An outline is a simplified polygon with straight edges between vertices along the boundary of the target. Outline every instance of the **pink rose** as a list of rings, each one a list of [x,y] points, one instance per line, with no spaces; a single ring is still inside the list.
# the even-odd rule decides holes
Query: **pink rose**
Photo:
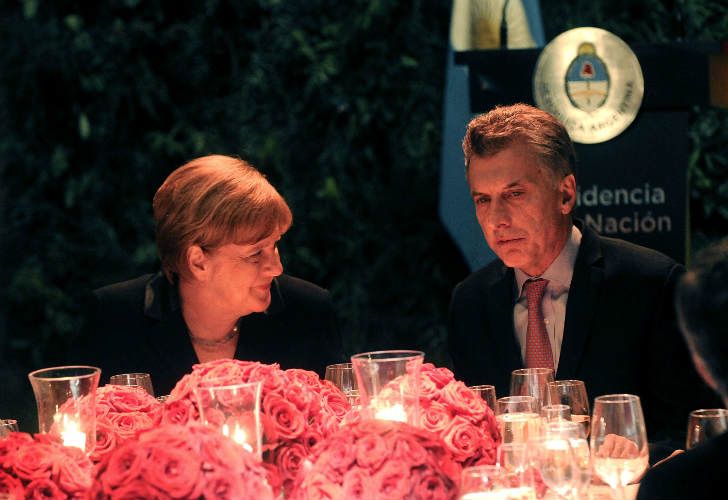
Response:
[[[105,400],[116,412],[146,412],[161,404],[155,398],[139,387],[125,386],[112,386],[101,387],[97,395],[97,401],[100,399]]]
[[[408,497],[410,492],[410,465],[399,461],[387,460],[373,478],[375,496],[379,499],[388,499],[397,500]]]
[[[24,498],[24,489],[20,480],[4,471],[0,469],[0,497],[7,498],[11,500]]]
[[[441,389],[456,378],[449,369],[442,367],[438,368],[429,363],[424,363],[422,369],[422,373],[427,375],[428,378],[436,385],[437,389]]]
[[[413,478],[414,486],[413,493],[413,497],[425,500],[448,500],[456,498],[455,491],[452,482],[448,479],[440,475],[435,473],[431,470],[418,471]]]
[[[442,434],[442,440],[445,445],[453,454],[456,460],[464,461],[475,454],[483,444],[483,440],[481,436],[480,430],[466,419],[460,416],[456,416]]]
[[[96,424],[96,445],[90,457],[93,462],[98,462],[115,448],[117,444],[116,434],[108,421],[102,420],[98,420]]]
[[[388,448],[391,449],[390,459],[409,464],[413,467],[419,466],[425,463],[428,459],[428,452],[415,436],[402,433],[393,433],[388,436],[389,444]]]
[[[113,495],[108,494],[110,498],[122,500],[153,499],[158,499],[165,498],[164,493],[155,488],[152,484],[141,478],[135,478],[121,485],[113,491]],[[100,498],[95,495],[92,495],[91,498]],[[97,488],[92,488],[93,493]]]
[[[323,438],[323,434],[319,431],[313,427],[309,427],[304,434],[300,437],[306,449],[306,454],[310,453],[314,446],[320,442]]]
[[[475,423],[484,417],[488,405],[475,392],[470,389],[461,381],[453,381],[444,387],[441,393],[442,402],[451,406],[456,412],[461,414],[469,420]]]
[[[47,478],[40,479],[37,479],[31,482],[26,486],[24,498],[28,500],[65,500],[68,496],[53,481]]]
[[[162,418],[162,423],[173,424],[186,424],[196,417],[196,411],[191,402],[187,399],[183,399],[169,402],[169,400],[164,403],[164,412]]]
[[[22,480],[31,481],[38,479],[50,479],[54,463],[54,457],[57,452],[52,445],[43,443],[30,443],[18,449],[12,456],[12,464],[15,475]]]
[[[334,483],[327,477],[320,473],[315,473],[307,477],[305,486],[297,491],[293,498],[300,500],[320,500],[343,499],[347,497],[343,496],[342,487],[338,484]]]
[[[140,474],[146,460],[147,451],[136,442],[129,441],[117,449],[107,457],[106,461],[101,463],[105,465],[104,472],[100,477],[104,492],[108,495],[115,489],[129,482]]]
[[[244,482],[238,477],[231,476],[228,472],[215,471],[206,475],[205,479],[206,485],[202,492],[202,496],[206,499],[235,500],[242,498],[260,498],[251,496],[246,490]],[[273,498],[271,493],[269,498]]]
[[[310,390],[310,387],[299,381],[291,382],[283,388],[282,393],[283,398],[292,403],[300,412],[308,413],[311,407],[314,412],[318,410],[320,403],[315,392]]]
[[[113,428],[120,438],[127,439],[135,435],[138,431],[151,428],[154,425],[152,419],[145,413],[135,411],[133,412],[111,414],[108,416],[108,420],[113,426]]]
[[[263,409],[270,419],[272,425],[277,435],[285,439],[294,439],[301,435],[305,429],[306,425],[303,415],[293,404],[285,400],[279,394],[271,393],[266,395],[263,401]]]
[[[374,494],[372,481],[369,475],[361,469],[351,469],[344,474],[342,488],[342,498],[358,500],[357,499],[365,500],[371,498]]]
[[[320,381],[319,377],[315,372],[307,370],[299,369],[289,369],[285,371],[286,376],[291,380],[299,382],[311,387],[315,388],[319,386]]]
[[[58,484],[68,494],[73,494],[86,491],[91,485],[91,476],[92,462],[83,455],[80,457],[73,457],[69,454],[64,457],[60,458],[57,465],[58,469]]]
[[[323,459],[328,468],[334,472],[335,477],[339,477],[349,469],[356,459],[356,449],[353,443],[343,440],[338,440],[329,443],[328,448],[322,453]]]
[[[176,384],[164,404],[167,405],[179,400],[191,397],[193,388],[196,386],[196,376],[189,374],[185,374]]]
[[[388,457],[388,451],[384,440],[380,434],[366,434],[357,441],[355,451],[357,461],[360,466],[373,471],[378,469]]]
[[[167,448],[155,447],[151,451],[142,470],[142,476],[148,483],[169,495],[176,498],[195,498],[199,496],[202,485],[201,477],[201,466],[199,458],[176,448]]]
[[[298,443],[294,443],[289,445],[279,447],[276,451],[274,461],[278,466],[282,479],[291,479],[295,478],[301,469],[302,464],[305,459],[307,454],[303,445]]]
[[[453,417],[452,412],[443,404],[433,401],[423,407],[420,414],[420,419],[422,427],[426,430],[438,434],[444,430],[450,423]]]

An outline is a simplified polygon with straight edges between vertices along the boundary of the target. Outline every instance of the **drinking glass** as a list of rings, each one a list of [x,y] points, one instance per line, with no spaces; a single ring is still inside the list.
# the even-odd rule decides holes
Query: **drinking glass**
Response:
[[[563,498],[571,495],[580,481],[580,471],[573,453],[569,438],[551,436],[532,441],[531,445],[534,450],[535,460],[542,479],[548,488]]]
[[[574,490],[573,494],[574,498],[584,498],[588,489],[592,475],[591,459],[589,445],[582,425],[568,420],[560,420],[544,424],[542,434],[545,439],[568,439],[570,444],[579,473],[579,478],[574,485]]]
[[[643,414],[639,397],[631,394],[615,394],[596,397],[591,425],[591,452],[594,471],[614,492],[618,499],[625,499],[625,486],[638,480],[648,467],[648,445]]]
[[[339,388],[343,392],[350,404],[354,407],[359,406],[359,393],[355,375],[353,370],[352,363],[339,363],[326,366],[324,379],[331,382]]]
[[[363,419],[372,419],[389,420],[405,422],[415,426],[419,426],[419,397],[420,371],[424,358],[424,353],[420,351],[400,350],[361,353],[352,356],[352,366],[356,377],[361,406],[360,415]]]
[[[506,471],[511,472],[524,472],[528,467],[530,463],[529,461],[528,446],[526,442],[511,442],[509,443],[503,443],[498,447],[497,454],[497,464]]]
[[[8,435],[12,432],[18,432],[19,430],[17,420],[13,419],[0,419],[0,438]]]
[[[510,396],[501,398],[496,401],[496,420],[499,426],[500,432],[504,443],[519,442],[524,443],[539,434],[540,422],[536,399],[532,396]]]
[[[496,409],[495,405],[496,397],[495,387],[492,385],[476,385],[468,387],[472,390],[482,398],[495,414]]]
[[[510,396],[518,396],[529,395],[536,398],[538,405],[537,411],[545,402],[545,394],[547,383],[554,381],[554,373],[552,369],[548,368],[526,368],[514,370],[511,374],[510,385]]]
[[[502,499],[507,500],[535,500],[536,496],[532,476],[524,472],[510,472],[497,465],[482,465],[464,468],[461,473],[460,500]]]
[[[194,393],[197,399],[200,416],[200,420],[204,423],[219,430],[223,435],[227,436],[260,459],[262,447],[262,430],[260,416],[260,402],[262,381],[221,386],[205,385],[194,389]]]
[[[728,428],[728,409],[701,409],[692,411],[689,415],[686,444],[686,449],[690,449],[696,446],[702,442],[725,432]]]
[[[109,385],[135,386],[143,389],[152,396],[154,396],[154,392],[150,374],[146,373],[125,373],[121,374],[116,374],[111,376],[109,380]]]
[[[36,370],[28,374],[37,404],[39,432],[58,435],[65,446],[77,447],[88,453],[94,450],[96,439],[95,395],[101,372],[100,368],[88,366],[62,366]]]
[[[540,413],[542,418],[545,422],[549,422],[561,420],[570,420],[571,415],[569,406],[561,404],[549,404],[541,407]]]
[[[546,401],[550,404],[563,404],[569,406],[571,415],[571,420],[581,424],[585,431],[585,436],[588,437],[590,428],[590,412],[589,401],[584,382],[580,380],[559,380],[547,383],[546,394]]]

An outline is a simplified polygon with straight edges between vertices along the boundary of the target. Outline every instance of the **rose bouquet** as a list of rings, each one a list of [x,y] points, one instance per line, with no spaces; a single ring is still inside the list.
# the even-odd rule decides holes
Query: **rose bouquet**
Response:
[[[90,490],[89,499],[129,498],[181,498],[238,499],[251,498],[264,500],[273,499],[272,490],[266,480],[266,469],[249,453],[233,441],[212,429],[201,425],[182,426],[173,424],[166,424],[156,428],[141,432],[104,456],[94,471],[94,480]]]
[[[33,437],[30,434],[15,432],[0,440],[0,496],[13,499],[34,498],[62,499],[79,497],[91,486],[92,463],[79,448],[65,447],[58,438],[49,434],[37,434]]]
[[[212,384],[220,386],[262,381],[261,400],[261,421],[263,429],[263,456],[269,471],[269,481],[277,491],[281,486],[286,493],[292,489],[304,460],[316,443],[338,429],[339,423],[350,407],[345,395],[336,387],[313,372],[297,369],[281,370],[278,365],[235,360],[219,360],[193,366],[193,370],[179,381],[164,404],[163,422],[188,423],[199,419],[198,403],[194,394],[194,389]]]
[[[452,453],[455,459],[463,466],[494,464],[496,460],[496,451],[501,439],[499,429],[492,411],[481,397],[467,387],[463,382],[455,380],[453,373],[445,368],[438,368],[430,363],[424,363],[420,371],[419,396],[419,426],[439,436],[448,450]],[[404,390],[405,396],[409,393],[413,398],[412,381],[409,374],[393,380],[383,388],[380,397],[386,399],[388,391],[397,392]]]
[[[90,456],[94,462],[98,462],[107,454],[130,438],[136,435],[139,431],[148,429],[159,424],[162,416],[162,404],[141,388],[129,386],[107,385],[97,389],[95,406],[96,416],[96,446]]]
[[[302,479],[291,496],[297,500],[336,499],[454,499],[457,495],[457,487],[461,467],[435,434],[399,422],[368,420],[348,425],[321,442],[314,450],[305,469],[301,471]]]

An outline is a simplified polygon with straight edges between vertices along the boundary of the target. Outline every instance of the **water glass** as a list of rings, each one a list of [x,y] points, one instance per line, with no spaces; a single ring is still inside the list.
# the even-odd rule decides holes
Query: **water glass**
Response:
[[[122,374],[117,374],[110,376],[109,385],[118,385],[139,387],[143,389],[152,396],[154,396],[154,392],[150,374],[146,373],[126,373]]]
[[[63,366],[42,369],[31,372],[28,376],[32,386],[37,405],[39,432],[58,435],[66,446],[77,447],[89,454],[94,448],[96,441],[96,426],[95,395],[101,372],[100,368],[88,366]]]
[[[554,374],[553,369],[547,368],[527,368],[514,370],[511,374],[510,385],[510,396],[520,396],[527,395],[535,397],[538,403],[538,409],[542,405],[546,403],[545,396],[547,384],[554,381]]]
[[[464,468],[461,473],[460,500],[496,499],[517,500],[535,500],[536,498],[532,475],[525,472],[508,471],[497,465],[482,465]]]
[[[541,416],[545,423],[552,422],[560,420],[565,420],[570,421],[571,415],[569,406],[561,404],[549,404],[541,407]]]
[[[580,380],[558,380],[553,382],[548,382],[546,390],[546,401],[550,404],[563,404],[569,406],[571,415],[571,420],[582,425],[586,436],[589,436],[590,424],[590,410],[589,401],[584,382]]]
[[[540,420],[537,401],[533,396],[510,396],[501,398],[496,401],[496,420],[499,426],[500,432],[504,443],[519,442],[524,443],[533,438],[538,436],[540,432]]]
[[[468,387],[472,390],[482,398],[495,414],[496,408],[496,395],[495,386],[491,385],[475,385]]]
[[[393,351],[379,351],[356,354],[351,359],[358,387],[361,407],[360,414],[361,418],[400,421],[419,426],[419,395],[420,371],[424,358],[424,353],[420,351],[395,350]]]
[[[707,440],[723,433],[728,429],[728,409],[700,409],[692,411],[689,415],[686,444],[686,449],[690,449]]]

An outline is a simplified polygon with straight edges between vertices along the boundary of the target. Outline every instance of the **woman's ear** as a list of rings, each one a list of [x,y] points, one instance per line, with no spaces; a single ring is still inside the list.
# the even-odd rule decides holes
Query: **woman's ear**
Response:
[[[209,268],[208,257],[199,245],[191,245],[186,252],[186,261],[190,275],[195,279],[200,280],[205,280]]]

